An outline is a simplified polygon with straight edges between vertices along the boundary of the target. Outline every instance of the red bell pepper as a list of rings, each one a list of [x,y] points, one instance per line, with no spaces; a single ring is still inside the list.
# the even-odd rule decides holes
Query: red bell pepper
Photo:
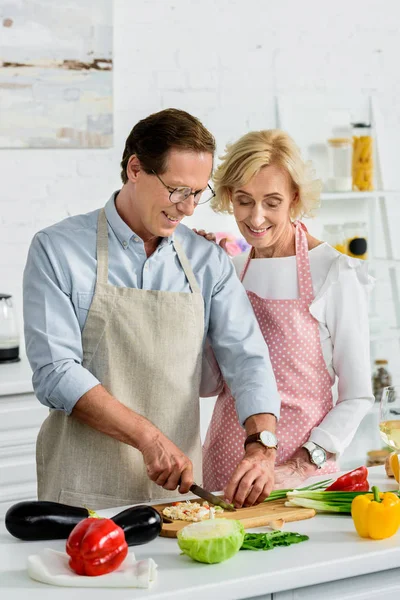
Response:
[[[367,480],[368,470],[365,466],[362,466],[345,474],[334,481],[325,491],[369,491],[369,484]]]
[[[69,565],[78,575],[97,576],[111,572],[117,569],[126,557],[128,552],[128,547],[123,529],[117,525],[110,519],[86,518],[77,524],[69,535],[66,545],[66,552],[70,556]]]
[[[349,487],[344,487],[339,491],[350,491],[354,492],[369,491],[369,482],[366,480],[357,484],[350,485]]]

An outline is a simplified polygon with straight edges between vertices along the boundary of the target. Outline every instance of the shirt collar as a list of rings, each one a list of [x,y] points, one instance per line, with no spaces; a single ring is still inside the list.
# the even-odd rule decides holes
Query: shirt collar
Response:
[[[118,213],[115,204],[115,200],[119,192],[120,191],[115,191],[111,196],[105,206],[105,212],[108,223],[114,232],[117,238],[123,247],[127,248],[132,238],[138,238],[137,234],[128,226]],[[158,247],[158,248],[173,243],[174,237],[174,233],[170,236],[162,238]]]

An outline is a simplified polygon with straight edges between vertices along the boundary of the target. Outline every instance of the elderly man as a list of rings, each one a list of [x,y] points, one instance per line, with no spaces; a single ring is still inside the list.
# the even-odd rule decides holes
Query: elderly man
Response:
[[[186,494],[191,484],[202,480],[199,404],[199,389],[203,346],[207,335],[224,376],[236,398],[238,415],[248,435],[266,431],[274,433],[279,410],[279,398],[266,346],[245,293],[225,252],[182,225],[181,220],[214,195],[209,183],[215,147],[214,138],[196,118],[180,110],[168,109],[152,115],[136,124],[127,139],[122,161],[122,189],[112,194],[104,208],[67,219],[38,233],[32,242],[24,275],[24,316],[27,353],[34,373],[33,382],[37,398],[51,409],[39,433],[37,444],[38,499],[104,508],[171,496],[174,489]],[[224,494],[239,507],[263,500],[272,489],[276,442],[265,445],[258,441],[249,444]]]

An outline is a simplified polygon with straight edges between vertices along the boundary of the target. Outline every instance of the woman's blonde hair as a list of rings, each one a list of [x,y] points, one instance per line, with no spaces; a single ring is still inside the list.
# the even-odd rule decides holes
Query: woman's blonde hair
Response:
[[[320,181],[314,178],[314,174],[310,163],[305,163],[297,146],[287,133],[278,129],[249,132],[232,144],[227,145],[225,155],[220,157],[222,161],[216,170],[213,178],[216,195],[212,201],[211,206],[215,212],[232,213],[231,194],[233,189],[247,184],[263,167],[274,164],[280,166],[288,172],[295,190],[298,194],[298,202],[292,205],[290,215],[292,219],[312,216],[314,211],[319,205],[320,196],[322,185]]]

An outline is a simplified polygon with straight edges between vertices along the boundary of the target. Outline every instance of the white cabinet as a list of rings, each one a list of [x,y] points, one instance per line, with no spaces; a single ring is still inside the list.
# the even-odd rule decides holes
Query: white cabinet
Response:
[[[318,585],[295,589],[288,591],[280,592],[272,594],[272,600],[377,600],[391,600],[400,594],[400,569],[391,569],[386,571],[334,581]],[[327,569],[334,567],[327,565]]]
[[[0,518],[3,517],[8,507],[21,500],[36,499],[36,466],[35,449],[37,435],[41,424],[48,414],[48,409],[40,404],[33,393],[20,393],[0,396]]]

